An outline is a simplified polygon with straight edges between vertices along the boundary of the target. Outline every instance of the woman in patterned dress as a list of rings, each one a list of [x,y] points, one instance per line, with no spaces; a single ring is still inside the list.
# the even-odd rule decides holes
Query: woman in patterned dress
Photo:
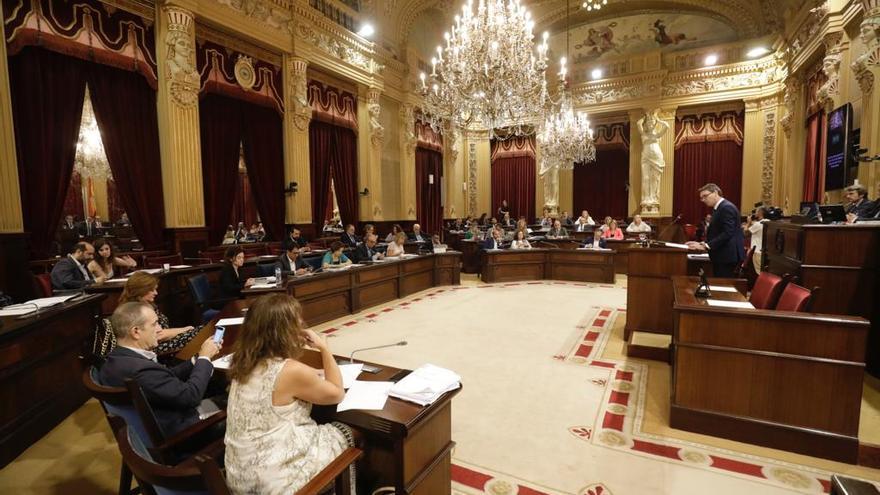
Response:
[[[158,335],[158,346],[152,351],[161,356],[176,353],[194,338],[198,333],[200,329],[192,326],[170,328],[168,318],[156,306],[155,300],[158,293],[159,281],[157,277],[146,272],[139,271],[132,274],[126,283],[119,300],[119,305],[129,302],[143,302],[153,305],[158,316],[161,329]]]
[[[233,494],[255,494],[268,495],[293,493],[304,485],[354,442],[353,431],[348,427],[338,423],[319,425],[310,417],[312,404],[327,405],[339,403],[344,397],[341,373],[323,337],[306,328],[303,322],[300,304],[292,297],[285,294],[270,294],[259,298],[250,307],[234,345],[230,370],[231,386],[228,400],[225,461],[227,483]],[[323,379],[316,369],[298,360],[306,345],[320,351],[324,373]]]

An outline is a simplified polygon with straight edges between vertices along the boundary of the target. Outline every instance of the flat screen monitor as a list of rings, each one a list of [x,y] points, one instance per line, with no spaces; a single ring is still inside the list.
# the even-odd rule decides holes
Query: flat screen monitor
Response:
[[[827,224],[844,222],[846,218],[843,205],[838,204],[836,205],[824,205],[819,207],[822,218],[822,223]]]
[[[828,113],[825,172],[825,191],[842,189],[846,184],[847,180],[847,172],[851,164],[851,159],[849,142],[852,128],[852,105],[848,103]]]

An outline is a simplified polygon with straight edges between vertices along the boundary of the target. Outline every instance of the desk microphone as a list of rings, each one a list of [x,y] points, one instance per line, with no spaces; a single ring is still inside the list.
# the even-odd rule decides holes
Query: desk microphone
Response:
[[[408,345],[408,341],[401,341],[395,343],[357,349],[351,352],[349,360],[349,364],[354,364],[353,356],[358,352],[398,346],[404,346]],[[375,368],[375,371],[370,371],[374,373],[379,371],[379,368]],[[370,372],[365,366],[364,371]]]

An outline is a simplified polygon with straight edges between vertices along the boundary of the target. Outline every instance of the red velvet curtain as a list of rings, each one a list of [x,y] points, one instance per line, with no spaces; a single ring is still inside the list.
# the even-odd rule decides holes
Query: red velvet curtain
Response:
[[[258,221],[257,209],[254,203],[254,198],[247,171],[239,168],[239,173],[238,186],[234,200],[233,211],[230,223],[235,225],[239,221],[244,222],[248,227],[252,224]]]
[[[353,130],[347,128],[337,127],[335,134],[335,144],[331,152],[331,170],[336,197],[342,220],[346,223],[356,223],[359,219],[359,199],[357,167],[358,169],[357,136]]]
[[[808,202],[822,202],[822,197],[824,193],[824,155],[826,131],[826,115],[822,110],[813,114],[807,119],[806,126],[807,130],[806,135],[804,170],[803,201]]]
[[[733,141],[715,141],[683,144],[675,151],[673,215],[681,214],[683,223],[697,224],[710,210],[699,201],[698,188],[710,182],[717,184],[722,190],[724,198],[730,201],[739,208],[741,200],[742,164],[743,153],[742,146]],[[754,180],[760,180],[757,176]]]
[[[238,185],[238,168],[242,130],[242,122],[239,116],[238,101],[221,95],[211,94],[202,99],[199,104],[202,163],[202,176],[204,187],[204,198],[205,218],[212,244],[220,244],[231,216],[234,195]]]
[[[497,215],[497,207],[501,205],[501,201],[506,199],[513,219],[524,215],[530,222],[535,215],[536,160],[531,156],[516,156],[493,160],[491,166],[491,199],[492,205],[498,205],[489,213],[490,217]]]
[[[248,172],[248,178],[253,189],[253,197],[266,231],[268,239],[281,240],[284,236],[285,205],[284,192],[283,130],[281,117],[275,110],[248,102],[240,102],[243,136],[242,140],[246,165]]]
[[[332,204],[330,188],[331,176],[330,156],[335,140],[336,127],[331,124],[316,120],[312,120],[309,129],[310,172],[313,222],[320,233],[324,221],[329,219],[331,215]],[[347,222],[357,220],[345,218]]]
[[[417,146],[415,154],[416,176],[417,210],[417,220],[423,231],[431,234],[440,232],[442,224],[441,181],[443,171],[442,162],[442,156],[440,152]],[[430,180],[433,175],[433,181]]]
[[[34,256],[40,258],[48,257],[53,238],[60,221],[71,178],[80,123],[88,68],[80,60],[37,48],[26,47],[18,54],[9,58],[10,85],[23,213],[24,227],[30,234],[31,250]]]
[[[74,217],[75,221],[79,221],[83,220],[84,212],[84,206],[82,190],[82,177],[75,169],[72,173],[69,187],[65,198],[62,217],[62,222],[64,216],[71,215]]]
[[[629,151],[625,149],[610,149],[608,150],[597,150],[596,161],[592,163],[575,165],[573,175],[573,217],[578,216],[582,210],[588,210],[593,218],[602,218],[610,216],[616,219],[627,217],[628,197],[627,185],[629,178]]]
[[[107,180],[108,210],[109,220],[114,223],[117,222],[125,211],[124,205],[119,195],[118,187],[116,186],[116,182],[112,178]]]
[[[125,210],[128,214],[135,232],[146,249],[154,249],[162,246],[165,223],[156,102],[156,94],[140,74],[118,69],[105,65],[89,64],[89,84],[93,108],[110,168]]]

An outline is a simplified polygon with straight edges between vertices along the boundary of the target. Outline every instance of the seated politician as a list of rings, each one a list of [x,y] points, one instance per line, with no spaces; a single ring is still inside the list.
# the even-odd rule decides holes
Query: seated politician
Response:
[[[409,240],[415,242],[425,242],[430,241],[430,237],[426,234],[421,231],[421,226],[417,223],[413,225],[413,231],[409,236]]]
[[[565,228],[561,226],[561,221],[557,219],[553,222],[552,226],[545,236],[548,238],[555,239],[564,238],[568,238],[569,234]]]
[[[515,226],[515,223],[508,212],[504,214],[502,218],[501,225],[506,228],[511,228]]]
[[[527,233],[523,229],[518,229],[515,233],[511,245],[511,249],[531,249],[532,247],[529,242],[527,238]]]
[[[621,240],[625,238],[621,229],[620,229],[616,220],[611,220],[610,224],[609,224],[607,229],[603,230],[601,236],[606,239],[610,239]]]
[[[308,242],[302,235],[300,229],[293,227],[288,237],[285,238],[282,244],[282,248],[286,251],[292,247],[296,247],[303,252],[308,252],[310,249]]]
[[[392,227],[392,231],[386,236],[385,241],[386,243],[391,242],[396,238],[397,234],[403,232],[403,231],[402,227],[398,224],[394,224]]]
[[[53,267],[50,276],[53,290],[75,290],[84,289],[94,284],[101,284],[107,279],[105,275],[94,277],[87,267],[94,260],[95,248],[90,242],[79,242],[74,245],[71,252],[67,256],[58,261]]]
[[[346,247],[355,248],[359,242],[359,240],[355,233],[355,226],[349,223],[346,227],[345,231],[340,237],[339,241]]]
[[[353,264],[352,262],[343,252],[345,245],[339,241],[333,241],[329,250],[324,256],[322,260],[322,268],[328,268],[345,266]]]
[[[299,255],[300,251],[296,244],[291,244],[279,257],[276,266],[280,266],[283,273],[292,273],[296,275],[300,275],[304,274],[309,270],[308,266]]]
[[[356,263],[376,261],[384,259],[384,254],[375,249],[378,240],[376,234],[370,234],[364,238],[364,242],[357,247],[353,255]]]
[[[405,247],[404,247],[407,237],[405,233],[401,231],[397,233],[395,237],[392,241],[388,243],[386,250],[385,257],[398,257],[405,253]]]
[[[875,203],[869,200],[867,194],[867,188],[861,184],[855,184],[845,188],[845,197],[848,203],[846,207],[847,219],[848,223],[853,223],[860,219],[866,219],[874,216]]]
[[[594,226],[595,222],[589,214],[587,210],[582,210],[581,215],[574,221],[575,229],[579,232],[588,230],[587,226]]]
[[[219,404],[203,404],[213,370],[212,359],[219,351],[222,346],[209,337],[202,344],[196,357],[169,368],[156,362],[156,355],[152,350],[158,346],[158,334],[161,329],[158,316],[149,304],[141,302],[128,302],[117,307],[111,318],[113,330],[118,344],[108,355],[99,372],[99,383],[105,386],[124,387],[126,379],[132,379],[140,386],[154,411],[158,422],[166,435],[170,436],[199,421],[201,411],[216,410]]]
[[[491,232],[491,236],[489,237],[483,242],[482,247],[487,250],[502,249],[504,248],[503,234],[501,230],[492,228],[490,232]]]
[[[249,287],[255,283],[254,278],[249,278],[245,279],[240,272],[245,260],[243,248],[239,245],[233,245],[226,249],[224,256],[224,266],[221,268],[219,294],[221,299],[230,299],[240,297],[242,289]]]
[[[642,221],[641,215],[635,215],[632,222],[627,226],[626,231],[628,233],[651,233],[651,226],[646,223]]]

